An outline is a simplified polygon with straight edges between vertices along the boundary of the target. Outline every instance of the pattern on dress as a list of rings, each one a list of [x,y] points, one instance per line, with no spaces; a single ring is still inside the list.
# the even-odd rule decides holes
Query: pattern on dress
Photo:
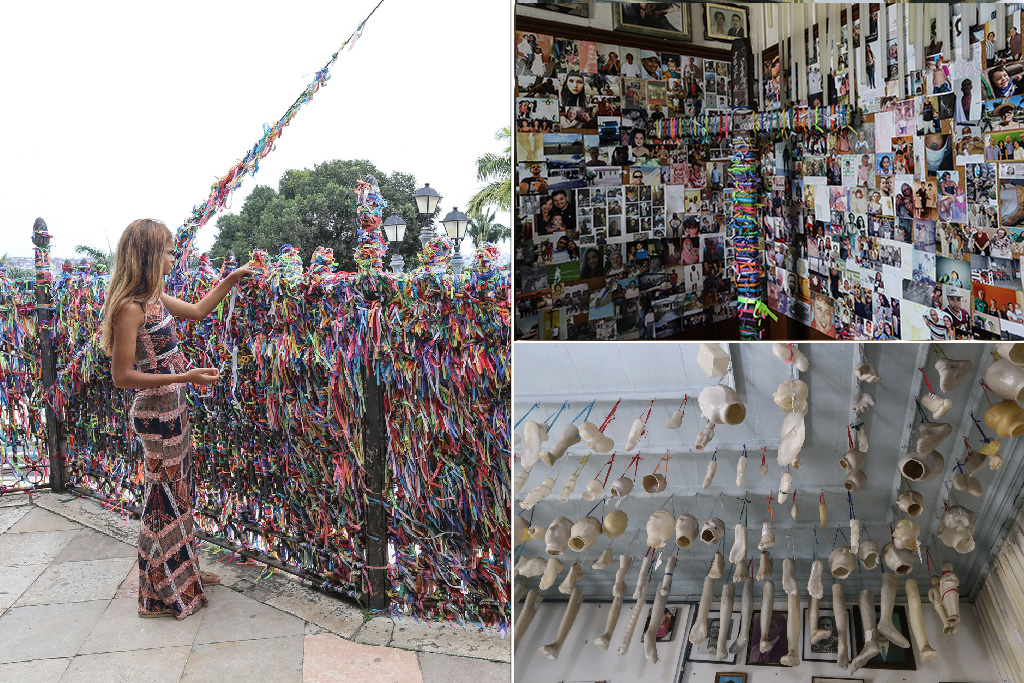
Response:
[[[193,468],[193,452],[185,383],[176,383],[137,391],[130,412],[133,428],[144,448],[145,501],[138,547],[139,559],[139,614],[151,614],[172,610],[178,620],[184,619],[208,602],[201,582],[193,510],[196,489]],[[186,361],[177,344],[174,320],[161,300],[144,305],[145,319],[137,334],[135,365],[141,372],[165,374],[186,372]]]

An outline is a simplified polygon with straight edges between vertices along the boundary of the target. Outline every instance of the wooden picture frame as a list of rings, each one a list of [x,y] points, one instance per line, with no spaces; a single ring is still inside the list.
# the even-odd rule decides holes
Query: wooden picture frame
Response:
[[[693,608],[687,622],[686,629],[683,633],[687,636],[686,650],[684,654],[684,661],[709,662],[732,665],[744,663],[737,660],[738,653],[732,653],[724,660],[717,660],[713,648],[717,647],[717,637],[715,629],[715,622],[719,622],[717,608],[712,610],[708,620],[708,638],[698,644],[689,643],[688,636],[696,619],[698,610]],[[743,613],[737,610],[733,610],[728,641],[731,644],[738,637]]]
[[[663,3],[672,6],[671,11],[663,17],[666,21],[658,21],[653,18],[645,20],[638,17],[639,7],[642,3],[629,3],[615,2],[612,7],[613,30],[620,32],[630,33],[650,37],[683,42],[692,42],[693,38],[692,20],[689,3]],[[666,28],[670,24],[673,28]],[[675,28],[676,23],[680,28]]]
[[[747,674],[743,672],[716,672],[714,683],[747,683]]]
[[[838,634],[835,629],[835,612],[830,608],[819,608],[819,624],[822,619],[832,619],[833,637],[819,642],[817,646],[812,646],[810,642],[810,635],[812,631],[812,626],[809,622],[809,608],[803,608],[801,638],[801,661],[818,661],[838,663]],[[848,628],[847,639],[847,646],[852,658],[856,653],[853,649],[852,635]],[[847,623],[852,624],[851,608],[847,608]],[[828,648],[828,644],[832,644],[832,648]]]
[[[906,606],[896,604],[893,614],[893,623],[899,631],[910,643],[910,648],[898,648],[890,642],[885,659],[880,653],[864,664],[864,668],[873,669],[912,670],[917,669]],[[853,620],[849,622],[854,637],[854,648],[851,652],[851,660],[864,646],[864,631],[859,609],[853,611]],[[880,609],[876,605],[875,610],[876,624],[880,614]]]
[[[731,42],[736,38],[750,38],[750,31],[749,8],[731,4],[710,2],[703,5],[704,28],[704,39],[726,42]],[[739,22],[737,25],[736,18]]]
[[[752,615],[750,637],[747,648],[747,666],[756,666],[782,667],[781,658],[787,654],[788,650],[787,632],[788,616],[788,611],[773,611],[770,622],[770,634],[775,643],[774,647],[767,653],[761,653],[760,648],[761,633],[760,620],[761,611],[757,609]]]

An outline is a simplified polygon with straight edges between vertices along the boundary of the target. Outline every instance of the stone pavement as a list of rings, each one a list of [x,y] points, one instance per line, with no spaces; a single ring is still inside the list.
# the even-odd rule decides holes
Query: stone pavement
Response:
[[[209,588],[210,605],[180,622],[171,618],[143,619],[137,618],[137,521],[120,519],[93,500],[46,492],[28,496],[21,494],[0,496],[0,680],[27,683],[153,683],[258,682],[351,683],[438,683],[443,682],[506,683],[511,679],[510,638],[501,639],[494,630],[375,617],[367,620],[359,606],[310,590],[280,571],[259,580],[261,568],[216,561],[228,557],[226,553],[203,552],[202,569],[219,573],[223,583]]]

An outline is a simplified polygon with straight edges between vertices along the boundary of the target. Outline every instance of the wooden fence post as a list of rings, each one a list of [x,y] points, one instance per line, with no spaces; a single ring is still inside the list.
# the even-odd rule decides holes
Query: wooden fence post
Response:
[[[369,609],[386,610],[390,603],[387,593],[388,582],[387,573],[388,556],[387,549],[387,516],[383,500],[384,475],[387,464],[387,438],[384,422],[383,387],[379,384],[370,359],[364,369],[363,381],[365,404],[363,423],[364,462],[368,490],[365,527],[366,559],[368,574],[372,593],[369,599]]]
[[[50,335],[51,329],[53,294],[52,290],[53,278],[48,252],[42,252],[49,246],[50,238],[45,221],[41,218],[37,218],[34,223],[32,240],[35,246],[36,283],[35,288],[37,326],[43,385],[45,392],[54,384],[56,375],[55,364]],[[49,404],[45,404],[46,435],[50,464],[50,472],[49,481],[51,490],[58,492],[64,491],[63,456],[60,449],[56,416]],[[46,259],[41,258],[41,253],[46,254]]]

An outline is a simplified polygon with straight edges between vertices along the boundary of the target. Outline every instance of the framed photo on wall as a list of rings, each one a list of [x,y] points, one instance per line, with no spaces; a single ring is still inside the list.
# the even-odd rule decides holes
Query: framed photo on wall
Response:
[[[819,608],[818,625],[809,624],[809,610],[804,607],[803,612],[802,645],[802,651],[801,660],[806,661],[816,661],[837,662],[839,644],[834,610]],[[811,644],[811,635],[813,631],[818,629],[831,630],[832,634],[816,643]],[[851,659],[855,654],[850,631],[847,628],[847,648],[851,655]],[[851,610],[847,608],[847,624],[853,624]]]
[[[889,643],[885,653],[880,653],[867,662],[863,667],[874,669],[917,670],[906,607],[902,605],[896,605],[892,616],[893,624],[906,639],[911,642],[911,646],[904,649]],[[851,652],[851,658],[864,647],[863,626],[859,610],[852,610],[854,619],[849,622],[854,638],[854,648]],[[880,610],[876,605],[876,624],[880,615]]]
[[[768,633],[762,636],[760,615],[761,610],[756,610],[752,616],[750,638],[747,648],[747,666],[783,666],[780,659],[788,653],[787,627],[788,619],[788,613],[784,611],[774,611],[770,617]],[[762,652],[760,648],[762,637],[772,646],[767,652]]]
[[[657,38],[688,42],[692,42],[692,25],[689,3],[629,3],[617,2],[612,5],[614,30]]]
[[[537,7],[539,9],[586,18],[590,17],[590,7],[588,2],[554,2],[550,0],[518,0],[518,3]]]
[[[750,37],[748,8],[735,5],[720,3],[705,3],[703,8],[704,12],[705,39],[729,42],[736,38]]]
[[[747,683],[747,674],[740,672],[717,672],[713,683]]]
[[[737,653],[729,653],[725,660],[719,660],[716,655],[720,621],[718,617],[718,611],[715,607],[709,614],[707,637],[695,644],[691,643],[687,639],[687,650],[684,661],[707,662],[712,662],[728,664],[737,664]],[[730,645],[738,637],[742,614],[734,610],[730,624],[730,633],[727,641]],[[689,620],[685,632],[688,636],[698,613],[698,609],[690,609],[692,616]]]
[[[865,679],[861,678],[844,678],[830,677],[812,676],[812,683],[847,683],[851,682],[860,683],[864,683]]]

